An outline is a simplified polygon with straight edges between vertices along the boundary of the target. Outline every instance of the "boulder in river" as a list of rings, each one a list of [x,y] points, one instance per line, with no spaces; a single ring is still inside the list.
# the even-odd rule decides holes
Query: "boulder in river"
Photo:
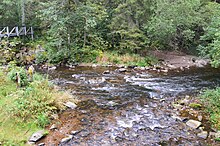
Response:
[[[201,126],[202,123],[198,121],[194,120],[188,120],[186,123],[186,125],[194,129],[196,129],[200,126]]]

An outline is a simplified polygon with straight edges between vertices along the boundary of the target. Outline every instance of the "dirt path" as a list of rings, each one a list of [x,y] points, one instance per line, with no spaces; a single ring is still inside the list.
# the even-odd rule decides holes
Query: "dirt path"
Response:
[[[177,68],[189,68],[195,66],[199,67],[203,67],[209,64],[209,60],[207,59],[203,59],[195,56],[189,55],[186,54],[181,52],[175,51],[151,51],[149,54],[159,59],[160,62],[164,65],[170,68],[176,69]]]

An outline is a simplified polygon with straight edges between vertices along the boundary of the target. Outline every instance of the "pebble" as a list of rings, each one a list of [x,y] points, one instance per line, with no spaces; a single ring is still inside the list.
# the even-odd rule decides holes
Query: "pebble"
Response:
[[[80,132],[80,136],[82,137],[86,137],[91,133],[87,130],[83,130]]]
[[[117,70],[120,72],[126,72],[128,70],[124,68],[121,68]]]
[[[71,109],[75,109],[77,106],[75,103],[71,102],[66,102],[64,105],[69,108]]]
[[[104,74],[110,74],[110,72],[111,71],[107,70],[102,73]]]
[[[202,132],[197,134],[197,136],[201,138],[206,139],[208,135],[208,132],[206,131],[202,131]]]
[[[220,138],[220,131],[217,131],[215,135],[215,138]]]
[[[99,65],[96,64],[92,64],[92,67],[95,68]]]
[[[69,136],[62,139],[61,142],[61,143],[65,143],[71,140],[73,137],[74,136],[70,135]]]
[[[203,118],[203,116],[202,115],[198,115],[198,120],[201,122]]]
[[[112,107],[117,105],[119,104],[113,101],[109,101],[107,104],[107,106],[111,106]]]
[[[70,133],[71,135],[75,135],[81,132],[77,130],[75,131],[71,131]]]
[[[45,143],[41,143],[39,144],[37,145],[39,146],[45,146]]]
[[[194,129],[196,129],[200,126],[201,126],[202,123],[198,121],[194,120],[190,120],[186,122],[186,125]]]
[[[50,130],[53,130],[58,128],[57,125],[58,124],[53,124],[50,128]]]

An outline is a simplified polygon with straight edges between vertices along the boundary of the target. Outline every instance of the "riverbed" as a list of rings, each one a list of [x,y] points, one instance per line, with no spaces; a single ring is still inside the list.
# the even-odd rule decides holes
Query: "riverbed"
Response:
[[[192,68],[181,72],[173,71],[166,73],[158,73],[141,70],[137,70],[133,68],[129,68],[122,70],[116,67],[77,67],[73,68],[61,67],[48,73],[52,82],[71,92],[73,95],[78,97],[80,101],[77,108],[73,110],[68,110],[59,115],[59,120],[54,123],[58,125],[56,130],[50,130],[49,135],[39,142],[48,145],[87,145],[91,146],[130,145],[142,146],[143,145],[151,146],[168,145],[180,145],[189,146],[194,145],[203,146],[210,144],[214,144],[209,138],[205,139],[197,137],[198,129],[192,129],[186,125],[187,117],[181,119],[181,112],[174,108],[173,103],[186,97],[196,96],[204,89],[217,87],[220,83],[220,77],[219,70],[208,67],[204,68]],[[61,140],[71,134],[71,138],[61,144]],[[209,123],[205,123],[206,127],[210,128]]]

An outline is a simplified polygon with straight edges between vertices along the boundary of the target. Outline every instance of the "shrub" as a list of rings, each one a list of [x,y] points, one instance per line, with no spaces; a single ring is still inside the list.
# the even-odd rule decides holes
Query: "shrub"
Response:
[[[21,86],[26,86],[28,83],[28,76],[25,69],[23,68],[16,67],[12,67],[9,73],[8,74],[9,79],[15,82],[16,82],[16,74],[19,73],[21,81]]]
[[[201,42],[202,40],[203,44],[199,46],[199,50],[201,54],[201,55],[209,57],[211,60],[211,62],[212,66],[217,67],[219,67],[220,65],[220,59],[219,61],[220,55],[220,14],[219,16],[220,10],[220,5],[216,3],[210,3],[206,8],[209,13],[207,14],[210,14],[206,17],[210,16],[210,24],[205,28],[205,32],[203,36],[201,38]]]
[[[97,58],[97,62],[102,63],[107,63],[122,64],[130,66],[144,66],[142,67],[146,66],[151,65],[156,63],[158,61],[154,58],[150,57],[141,57],[140,55],[136,54],[128,54],[128,53],[123,55],[119,55],[117,52],[113,52],[109,53],[110,52],[106,52],[102,54],[100,54],[102,55]]]
[[[220,87],[217,88],[212,90],[208,90],[204,91],[200,97],[205,106],[207,110],[210,114],[210,118],[212,123],[213,123],[213,125],[219,129],[220,129]]]
[[[15,116],[20,118],[24,121],[31,119],[37,119],[37,123],[41,126],[45,126],[48,122],[48,118],[52,115],[52,113],[65,109],[65,106],[62,104],[66,101],[73,100],[75,99],[69,94],[56,91],[54,87],[48,80],[44,79],[44,80],[35,81],[29,84],[29,86],[22,90],[19,90],[13,94],[9,95],[12,96],[10,97],[15,99],[14,102],[13,106],[10,111]],[[41,79],[38,77],[34,77],[34,79],[38,78]]]

